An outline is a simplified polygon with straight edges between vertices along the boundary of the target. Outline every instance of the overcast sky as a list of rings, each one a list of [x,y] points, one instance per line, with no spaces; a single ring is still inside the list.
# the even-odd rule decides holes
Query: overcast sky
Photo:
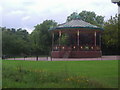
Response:
[[[114,16],[117,12],[118,14],[118,8],[116,4],[111,3],[111,0],[0,0],[0,26],[5,26],[8,28],[20,28],[20,27],[28,30],[28,32],[30,32],[35,28],[33,27],[37,24],[43,23],[42,22],[47,19],[54,20],[60,24],[60,23],[64,23],[69,15],[73,12],[78,12],[78,13],[84,10],[89,11],[93,11],[98,15],[100,15],[105,16],[105,20],[107,20],[111,17],[109,16]]]

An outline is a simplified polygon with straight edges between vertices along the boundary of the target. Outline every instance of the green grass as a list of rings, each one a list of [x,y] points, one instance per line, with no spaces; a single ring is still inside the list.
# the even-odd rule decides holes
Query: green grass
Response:
[[[91,88],[96,88],[100,87],[105,88],[117,88],[118,86],[118,60],[114,60],[98,61],[23,61],[7,60],[3,60],[3,88],[36,88],[34,87],[41,88],[49,88],[53,87],[62,88],[62,87],[66,88],[75,88],[79,87],[82,88],[86,87]]]

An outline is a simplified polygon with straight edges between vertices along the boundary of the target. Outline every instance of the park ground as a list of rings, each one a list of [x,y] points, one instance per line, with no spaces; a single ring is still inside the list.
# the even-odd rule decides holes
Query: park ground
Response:
[[[117,88],[118,86],[118,60],[107,60],[81,61],[36,61],[10,60],[3,60],[2,65],[3,71],[2,75],[3,81],[3,88]]]
[[[86,61],[91,60],[89,61],[96,60],[120,60],[120,56],[110,55],[112,56],[107,55],[109,56],[104,56],[96,58],[52,58],[48,56],[49,57],[45,56],[40,57],[42,56],[40,56],[38,57],[38,61]],[[5,60],[27,60],[30,61],[28,60],[32,61],[36,61],[37,59],[37,57],[17,57],[13,58],[8,58]]]

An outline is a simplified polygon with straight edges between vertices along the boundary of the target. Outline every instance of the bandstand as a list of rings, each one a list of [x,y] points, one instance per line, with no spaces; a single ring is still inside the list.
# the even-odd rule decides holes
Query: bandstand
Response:
[[[93,58],[100,57],[102,56],[101,45],[101,36],[103,29],[91,24],[84,21],[78,18],[74,18],[74,19],[68,22],[61,24],[56,27],[51,28],[49,29],[52,35],[52,49],[51,54],[52,58],[91,58],[89,57]]]

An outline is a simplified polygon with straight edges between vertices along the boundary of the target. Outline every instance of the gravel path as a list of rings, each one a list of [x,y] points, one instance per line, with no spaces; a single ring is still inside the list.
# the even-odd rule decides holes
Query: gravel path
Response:
[[[52,59],[49,57],[40,57],[39,56],[38,61],[52,61],[50,60],[55,61],[83,61],[88,60],[86,61],[91,60],[120,60],[120,56],[103,56],[100,58],[52,58]],[[5,60],[25,60],[28,61],[26,60],[36,61],[36,57],[29,57],[25,58],[9,58]]]

